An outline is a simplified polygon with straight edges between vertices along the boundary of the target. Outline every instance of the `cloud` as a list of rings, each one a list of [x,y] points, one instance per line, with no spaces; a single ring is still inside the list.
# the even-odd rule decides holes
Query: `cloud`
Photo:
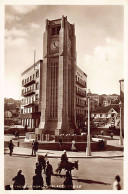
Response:
[[[83,69],[84,66],[84,71],[87,73],[88,77],[88,88],[92,90],[92,92],[103,93],[119,93],[119,80],[123,78],[124,74],[123,73],[123,44],[120,42],[113,39],[107,38],[104,46],[97,45],[97,47],[95,47],[92,56],[91,54],[87,54],[84,56],[84,60],[83,64],[84,64],[81,68]]]
[[[10,15],[6,14],[5,17],[6,22],[10,23],[14,21],[20,21],[22,19],[18,16],[14,15]]]
[[[7,49],[18,46],[19,47],[20,47],[26,43],[27,39],[27,33],[25,31],[17,29],[15,27],[10,30],[7,30],[6,28],[5,33],[5,48]]]
[[[38,6],[36,5],[30,5],[32,6],[28,5],[17,5],[15,6],[10,7],[13,9],[11,10],[13,10],[20,14],[26,14],[32,12],[32,11],[37,9]]]
[[[35,23],[31,23],[30,25],[30,29],[33,31],[39,29],[40,27],[40,25]]]
[[[7,30],[6,28],[5,33],[5,37],[14,37],[12,38],[19,37],[26,37],[27,35],[28,34],[24,31],[19,29],[16,29],[14,26],[11,30]]]

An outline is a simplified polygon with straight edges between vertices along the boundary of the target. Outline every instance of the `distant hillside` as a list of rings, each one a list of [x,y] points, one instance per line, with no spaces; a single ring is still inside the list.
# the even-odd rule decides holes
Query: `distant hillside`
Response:
[[[16,110],[19,106],[19,109],[21,104],[20,100],[15,100],[11,98],[4,98],[4,111],[9,110]]]

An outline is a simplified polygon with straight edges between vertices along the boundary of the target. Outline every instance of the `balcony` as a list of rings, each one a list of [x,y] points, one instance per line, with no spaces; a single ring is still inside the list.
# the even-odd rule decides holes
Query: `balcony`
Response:
[[[85,107],[85,104],[81,104],[77,102],[76,105],[77,106],[81,107]]]
[[[33,79],[31,80],[30,80],[27,82],[22,84],[23,87],[27,87],[35,83],[35,80]]]
[[[80,91],[76,91],[76,94],[82,97],[86,97],[86,94],[85,93]]]
[[[76,80],[76,83],[82,87],[82,88],[86,88],[86,82],[82,80]]]
[[[33,102],[23,105],[24,107],[28,108],[29,107],[33,107],[39,105],[39,101],[33,101]]]
[[[27,90],[29,91],[24,92],[23,90],[22,95],[23,96],[25,97],[28,96],[35,94],[35,91],[31,89]]]

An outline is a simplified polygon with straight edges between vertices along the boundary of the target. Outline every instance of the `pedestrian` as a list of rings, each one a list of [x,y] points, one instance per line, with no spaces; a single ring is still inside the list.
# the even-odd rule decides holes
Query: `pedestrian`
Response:
[[[35,171],[35,176],[33,176],[33,182],[32,186],[33,190],[42,190],[43,188],[43,186],[44,184],[42,175],[39,173],[37,169]]]
[[[67,190],[72,190],[73,189],[73,185],[71,173],[68,171],[67,170],[65,179],[64,184],[64,188]]]
[[[18,131],[15,131],[15,137],[18,137]]]
[[[38,148],[39,142],[38,144],[37,140],[35,140],[33,148],[34,150],[34,154],[36,157],[37,150],[38,152]]]
[[[36,165],[36,169],[38,173],[38,174],[42,174],[42,166],[41,162],[37,162]]]
[[[49,188],[51,184],[51,177],[53,174],[53,168],[51,164],[50,164],[48,160],[46,163],[45,173],[46,175],[46,183]]]
[[[62,146],[62,138],[59,138],[59,145],[61,149]]]
[[[33,139],[32,146],[32,154],[31,155],[35,154],[34,153],[34,143],[35,141]]]
[[[14,145],[11,139],[9,143],[10,156],[12,156],[13,151],[14,147]]]
[[[72,143],[71,150],[74,151],[76,150],[75,144],[75,140],[73,140]]]
[[[111,132],[111,139],[113,139],[113,132]]]
[[[17,174],[17,176],[15,176],[12,180],[14,181],[13,188],[15,190],[23,190],[23,188],[25,184],[25,179],[24,175],[20,174],[22,173],[22,170],[19,170]]]
[[[102,137],[104,133],[103,134],[103,129],[101,132]]]
[[[121,190],[120,180],[121,180],[119,175],[116,175],[115,180],[113,184],[113,190]]]
[[[26,123],[24,130],[27,131],[27,125]]]

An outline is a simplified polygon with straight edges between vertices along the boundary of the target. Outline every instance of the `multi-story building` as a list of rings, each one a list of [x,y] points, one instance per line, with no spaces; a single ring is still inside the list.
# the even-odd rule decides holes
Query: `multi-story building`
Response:
[[[85,115],[86,97],[86,87],[87,83],[86,78],[87,77],[85,73],[83,73],[81,69],[77,67],[76,62],[76,45],[75,26],[67,21],[67,17],[62,16],[62,18],[55,20],[46,20],[46,27],[45,31],[43,35],[43,61],[39,61],[22,73],[22,111],[22,121],[23,125],[28,125],[28,127],[37,128],[35,132],[40,134],[45,133],[53,134],[58,135],[62,133],[77,133],[79,132],[77,124],[78,120],[76,120],[76,113]]]
[[[40,111],[41,99],[41,90],[40,86],[42,81],[42,75],[41,77],[42,72],[42,68],[43,62],[41,59],[40,61],[38,61],[33,65],[27,69],[21,74],[22,82],[22,88],[21,97],[22,95],[21,102],[21,113],[20,117],[22,121],[22,125],[24,126],[27,125],[29,129],[30,128],[35,128],[39,126],[40,121],[41,109]]]
[[[82,126],[85,119],[84,120],[86,113],[87,115],[86,105],[87,107],[86,102],[86,97],[87,93],[86,95],[87,90],[86,92],[87,86],[87,76],[77,65],[76,72],[76,122],[78,127]]]
[[[94,101],[95,102],[95,106],[99,106],[100,98],[101,97],[97,94],[94,94],[90,92],[89,93],[90,100]]]

